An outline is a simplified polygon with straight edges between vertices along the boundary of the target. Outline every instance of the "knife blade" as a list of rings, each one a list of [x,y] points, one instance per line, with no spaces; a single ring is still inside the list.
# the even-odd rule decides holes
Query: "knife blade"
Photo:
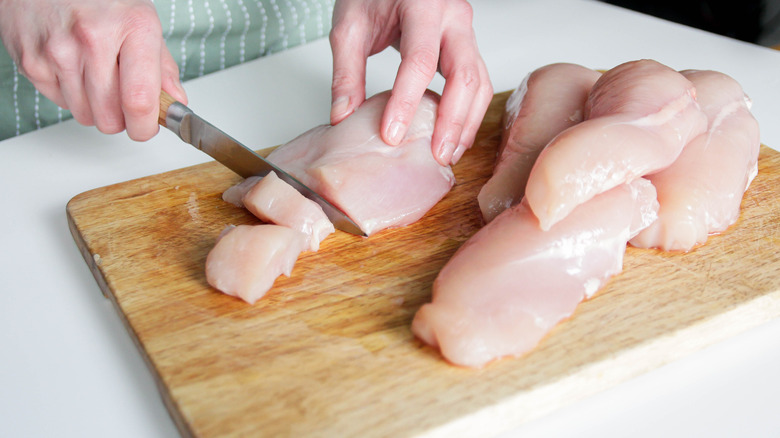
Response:
[[[197,115],[189,108],[176,100],[165,91],[161,91],[160,100],[159,124],[173,132],[187,143],[204,152],[242,177],[247,178],[253,176],[264,176],[273,171],[283,180],[309,199],[321,206],[324,212],[336,229],[360,236],[367,235],[342,211],[313,190],[302,183],[292,176]]]

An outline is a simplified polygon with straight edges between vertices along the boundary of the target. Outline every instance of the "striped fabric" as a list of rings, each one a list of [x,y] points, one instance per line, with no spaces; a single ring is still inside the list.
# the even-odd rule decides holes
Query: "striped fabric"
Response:
[[[325,36],[329,31],[334,0],[154,0],[162,25],[167,45],[180,69],[181,77],[184,81],[305,43]],[[27,79],[21,76],[4,47],[0,44],[0,140],[53,124],[71,118],[70,113],[58,107],[38,92]]]

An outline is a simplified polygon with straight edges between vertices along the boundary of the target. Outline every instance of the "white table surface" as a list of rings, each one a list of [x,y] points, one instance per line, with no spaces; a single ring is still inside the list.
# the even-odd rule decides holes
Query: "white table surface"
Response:
[[[208,161],[208,157],[183,143],[166,130],[148,143],[133,143],[124,134],[107,136],[72,121],[0,142],[0,226],[5,230],[0,253],[0,437],[172,437],[178,435],[147,368],[108,300],[104,298],[71,238],[66,222],[65,205],[73,196],[90,189]],[[590,1],[577,0],[474,0],[474,25],[496,92],[513,89],[527,72],[550,62],[566,61],[604,69],[632,59],[653,58],[675,68],[716,69],[736,77],[754,101],[753,110],[761,125],[763,143],[776,148],[780,143],[780,53]],[[731,436],[778,437],[780,428],[780,320],[775,320],[505,433],[504,437],[582,437]],[[330,49],[325,38],[314,43],[186,83],[192,108],[245,143],[258,148],[282,143],[311,127],[328,121],[331,70]],[[387,51],[369,60],[368,94],[390,88],[399,61],[396,52]],[[440,91],[444,81],[436,78],[430,88]]]

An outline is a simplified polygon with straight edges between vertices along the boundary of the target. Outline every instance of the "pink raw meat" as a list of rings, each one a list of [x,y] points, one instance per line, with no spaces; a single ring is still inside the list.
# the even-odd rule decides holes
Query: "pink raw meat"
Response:
[[[243,196],[242,203],[254,215],[265,222],[286,226],[303,233],[307,236],[308,250],[317,251],[322,240],[335,231],[334,227],[318,204],[304,196],[277,176],[275,172],[271,172],[254,184]]]
[[[215,247],[208,254],[206,262],[206,278],[210,285],[226,294],[238,297],[251,304],[261,298],[272,286],[276,278],[282,274],[289,277],[299,255],[307,246],[307,239],[305,234],[287,227],[276,225],[241,225],[224,230]]]
[[[565,217],[578,205],[598,194],[624,183],[665,168],[671,164],[690,140],[706,130],[707,119],[695,100],[695,89],[692,83],[680,73],[653,60],[640,60],[622,64],[604,73],[594,85],[586,105],[586,120],[562,132],[541,152],[530,174],[526,188],[526,195],[530,208],[539,219],[541,228],[546,230]]]
[[[423,305],[413,320],[412,332],[425,342],[440,349],[443,356],[452,363],[470,367],[480,367],[495,359],[507,356],[519,356],[533,348],[557,323],[571,315],[575,308],[582,300],[591,296],[613,275],[621,271],[626,242],[656,218],[657,205],[654,187],[645,179],[637,179],[631,183],[618,186],[580,205],[548,231],[542,231],[525,201],[503,212],[464,243],[439,273],[434,283],[432,303]]]
[[[431,139],[439,98],[434,92],[426,91],[405,138],[399,146],[390,146],[383,142],[379,132],[381,116],[390,93],[385,91],[368,99],[349,117],[337,125],[316,127],[274,150],[267,158],[339,207],[369,235],[386,228],[406,226],[418,220],[449,191],[454,183],[454,176],[449,166],[441,166],[434,158],[431,151]]]
[[[223,200],[236,206],[241,208],[245,207],[243,201],[245,194],[259,182],[263,178],[259,176],[252,176],[229,188],[223,192],[222,197]]]
[[[508,99],[504,115],[504,123],[498,158],[492,176],[479,192],[478,201],[484,218],[487,223],[504,210],[520,202],[525,193],[526,182],[532,167],[542,149],[560,132],[582,121],[584,116],[584,106],[590,91],[596,81],[600,76],[599,72],[579,65],[566,63],[556,63],[539,68],[528,75]]]
[[[658,220],[630,241],[632,245],[640,247],[656,247],[666,250],[690,251],[694,246],[705,243],[709,234],[724,231],[738,219],[741,201],[745,191],[757,173],[757,161],[760,148],[760,139],[758,123],[750,112],[749,101],[741,87],[733,78],[719,72],[690,70],[681,72],[696,86],[698,102],[709,119],[708,130],[694,139],[686,146],[677,160],[669,167],[648,177],[657,189],[660,206]]]

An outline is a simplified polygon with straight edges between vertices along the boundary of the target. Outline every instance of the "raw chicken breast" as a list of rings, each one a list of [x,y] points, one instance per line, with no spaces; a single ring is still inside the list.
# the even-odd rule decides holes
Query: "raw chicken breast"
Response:
[[[257,217],[265,222],[285,226],[301,232],[307,236],[308,248],[312,251],[317,251],[322,240],[335,231],[334,227],[318,204],[304,196],[277,176],[275,172],[270,172],[249,189],[242,198],[243,205]]]
[[[526,195],[530,208],[539,219],[541,228],[546,230],[569,214],[575,207],[596,195],[621,184],[667,167],[677,158],[685,144],[706,130],[707,119],[695,100],[695,87],[682,74],[652,60],[640,60],[622,64],[604,73],[594,85],[586,105],[586,120],[559,134],[540,154],[530,174],[526,189]]]
[[[222,194],[222,199],[227,202],[241,208],[245,207],[244,204],[243,199],[247,192],[255,186],[263,177],[258,176],[252,176],[229,188]]]
[[[508,99],[504,115],[504,124],[497,162],[492,176],[482,188],[478,196],[478,200],[483,217],[487,223],[504,210],[520,202],[525,193],[526,182],[532,167],[542,149],[559,133],[583,120],[585,102],[593,85],[600,76],[599,72],[579,65],[567,63],[556,63],[539,68],[528,75]]]
[[[240,225],[224,231],[214,248],[209,252],[206,262],[206,277],[209,284],[225,294],[238,297],[251,304],[261,298],[272,286],[276,278],[282,274],[289,277],[295,262],[300,254],[307,246],[307,239],[305,234],[287,227],[276,225]]]
[[[624,184],[597,196],[575,208],[571,214],[547,231],[543,231],[525,201],[503,212],[464,243],[439,273],[434,283],[432,303],[422,306],[413,320],[412,332],[425,342],[440,349],[443,356],[452,363],[470,367],[479,367],[495,359],[507,356],[519,356],[533,348],[555,325],[572,314],[578,303],[594,294],[613,275],[621,271],[627,241],[656,218],[657,205],[654,187],[645,179],[638,179],[630,184]]]
[[[368,235],[389,227],[406,226],[418,220],[449,191],[454,183],[454,176],[449,166],[441,166],[434,158],[431,151],[431,139],[439,98],[434,92],[426,91],[404,140],[397,146],[390,146],[383,142],[379,132],[381,116],[390,95],[389,91],[375,95],[362,104],[351,116],[334,126],[318,126],[273,151],[267,158],[317,192],[346,213]]]
[[[709,119],[708,131],[694,139],[686,146],[677,160],[669,167],[648,177],[657,189],[660,206],[658,220],[630,241],[632,245],[640,247],[656,247],[665,250],[689,251],[696,245],[705,243],[709,234],[724,231],[738,219],[741,200],[745,191],[757,173],[757,163],[760,146],[759,126],[749,109],[749,102],[740,85],[733,79],[725,74],[713,71],[689,71],[681,72],[696,86],[698,102]]]

